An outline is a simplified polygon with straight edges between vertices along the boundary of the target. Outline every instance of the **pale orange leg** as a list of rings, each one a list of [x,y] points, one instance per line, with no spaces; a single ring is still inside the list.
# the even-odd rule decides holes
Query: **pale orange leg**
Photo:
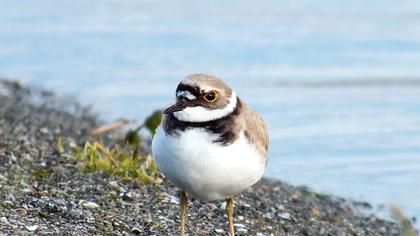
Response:
[[[185,226],[187,215],[187,209],[188,201],[186,193],[183,191],[181,192],[180,203],[180,235],[183,236],[184,236],[185,232]]]
[[[234,231],[233,216],[233,210],[234,206],[233,202],[233,198],[230,198],[226,200],[226,209],[225,209],[227,213],[228,219],[228,224],[229,228],[230,236],[234,236],[235,235]]]

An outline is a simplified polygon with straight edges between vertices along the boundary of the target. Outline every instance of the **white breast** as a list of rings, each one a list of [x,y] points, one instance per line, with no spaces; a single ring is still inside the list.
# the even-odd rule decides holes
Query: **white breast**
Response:
[[[248,141],[242,133],[239,139],[233,143],[225,146],[212,142],[218,137],[207,132],[201,128],[188,129],[178,135],[166,135],[161,126],[157,131],[152,143],[152,149],[155,159],[159,168],[167,178],[180,188],[198,198],[204,201],[220,200],[229,198],[254,184],[260,179],[264,172],[265,164],[262,157]]]

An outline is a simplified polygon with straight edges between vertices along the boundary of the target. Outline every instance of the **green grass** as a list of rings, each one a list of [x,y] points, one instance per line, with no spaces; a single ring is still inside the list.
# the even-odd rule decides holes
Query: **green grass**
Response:
[[[107,147],[101,143],[96,141],[94,142],[87,142],[82,150],[76,153],[77,159],[84,161],[84,170],[88,172],[104,172],[113,175],[117,175],[126,178],[137,178],[143,182],[148,183],[153,183],[157,181],[159,174],[156,166],[151,156],[152,155],[142,156],[137,153],[134,148],[128,144],[122,147],[117,144],[111,147]]]
[[[128,179],[137,179],[145,183],[155,183],[160,181],[158,169],[150,154],[141,154],[140,146],[141,138],[138,133],[142,129],[147,129],[153,136],[157,126],[159,125],[161,118],[161,111],[156,111],[146,118],[145,122],[137,128],[133,130],[129,130],[125,136],[124,144],[114,144],[109,147],[99,141],[89,141],[85,143],[83,148],[77,147],[74,152],[76,159],[82,162],[83,170],[89,172],[102,172]]]

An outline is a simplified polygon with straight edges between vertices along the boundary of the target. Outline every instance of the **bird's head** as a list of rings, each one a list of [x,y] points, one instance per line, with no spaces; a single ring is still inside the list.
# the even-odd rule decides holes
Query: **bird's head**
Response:
[[[162,112],[165,114],[173,114],[176,119],[185,122],[205,122],[220,119],[230,114],[235,110],[237,103],[237,97],[234,91],[220,79],[213,76],[201,74],[194,74],[188,76],[178,84],[176,91],[176,99],[175,103],[167,108]]]

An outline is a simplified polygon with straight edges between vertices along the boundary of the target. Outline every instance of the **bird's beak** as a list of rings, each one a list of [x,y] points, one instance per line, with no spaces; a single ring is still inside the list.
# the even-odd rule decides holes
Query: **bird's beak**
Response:
[[[180,100],[178,101],[174,104],[170,106],[163,111],[163,114],[169,114],[179,111],[184,110],[182,109],[186,108],[186,103]]]

